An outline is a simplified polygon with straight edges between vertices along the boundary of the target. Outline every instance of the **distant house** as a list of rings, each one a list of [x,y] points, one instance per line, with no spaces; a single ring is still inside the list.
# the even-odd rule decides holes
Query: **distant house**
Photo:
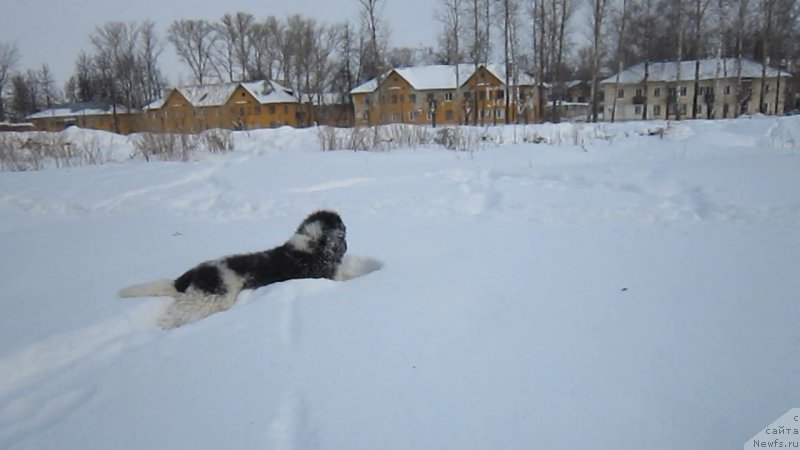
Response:
[[[4,131],[15,132],[31,131],[35,129],[33,124],[29,122],[19,123],[13,123],[4,121],[0,123],[0,132]]]
[[[33,124],[34,128],[41,131],[60,131],[71,126],[109,131],[123,134],[127,134],[136,130],[139,125],[139,116],[133,111],[129,110],[123,106],[112,106],[106,103],[90,102],[82,102],[63,105],[38,112],[27,116],[26,120]]]
[[[374,125],[396,123],[439,125],[438,124],[466,124],[485,125],[506,123],[506,110],[509,123],[528,122],[540,117],[537,108],[535,82],[528,74],[520,73],[506,86],[504,65],[481,65],[476,68],[473,64],[438,65],[391,69],[379,82],[373,79],[351,90],[356,125]]]
[[[324,94],[303,94],[302,96],[304,106],[311,105],[312,111],[311,122],[316,125],[324,125],[338,127],[352,127],[354,124],[354,109],[349,95],[326,93]]]
[[[292,90],[270,80],[250,81],[207,85],[185,86],[168,90],[163,98],[146,106],[144,110],[147,131],[159,132],[194,133],[214,128],[241,130],[245,129],[274,128],[286,125],[296,127],[309,125],[310,111],[302,106]]]
[[[697,61],[690,61],[649,63],[645,74],[645,63],[640,63],[599,82],[605,95],[604,120],[668,119],[693,117],[695,68]],[[697,112],[697,118],[726,118],[761,112],[767,114],[783,114],[786,88],[790,74],[768,67],[762,73],[762,65],[751,60],[743,60],[740,68],[736,58],[700,60]]]

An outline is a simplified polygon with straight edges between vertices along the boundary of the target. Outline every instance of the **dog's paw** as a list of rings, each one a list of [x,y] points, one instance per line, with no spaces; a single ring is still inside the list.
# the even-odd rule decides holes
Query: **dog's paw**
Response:
[[[375,259],[350,255],[349,254],[344,256],[342,262],[339,266],[333,280],[344,281],[363,276],[380,269],[383,267],[383,263]]]

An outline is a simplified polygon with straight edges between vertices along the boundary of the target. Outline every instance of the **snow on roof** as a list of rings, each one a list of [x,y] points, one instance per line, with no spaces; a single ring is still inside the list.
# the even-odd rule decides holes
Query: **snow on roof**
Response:
[[[277,103],[298,103],[293,91],[271,80],[252,81],[240,84],[258,101],[262,104]]]
[[[432,90],[455,89],[458,82],[462,84],[474,73],[474,65],[468,64],[461,64],[457,65],[436,65],[412,67],[397,69],[393,70],[404,78],[415,90]]]
[[[281,103],[297,103],[293,91],[271,80],[259,80],[248,82],[233,82],[217,84],[183,86],[167,91],[164,97],[146,106],[145,110],[161,109],[171,93],[176,89],[193,107],[201,107],[222,106],[227,102],[240,85],[255,98],[260,104]]]
[[[460,64],[458,65],[433,65],[412,67],[392,69],[389,73],[394,72],[404,78],[417,91],[455,89],[463,85],[475,72],[475,64]],[[478,67],[484,67],[502,82],[505,82],[506,73],[504,64],[483,64]],[[350,94],[370,93],[377,89],[377,81],[373,79],[353,89]],[[535,84],[534,78],[521,71],[518,76],[518,85],[531,85]]]
[[[351,90],[350,94],[354,94],[369,93],[374,92],[377,87],[377,79],[372,79],[364,83]]]
[[[27,116],[26,119],[64,118],[69,117],[112,114],[113,111],[112,106],[104,103],[90,102],[84,103],[75,103],[59,106],[41,111]],[[120,105],[116,105],[116,113],[128,113],[132,110]]]
[[[727,78],[736,77],[738,73],[738,64],[736,58],[725,58],[721,59],[710,59],[700,60],[700,80],[716,79],[718,72],[721,78]],[[650,62],[648,69],[648,81],[655,82],[661,82],[678,81],[677,73],[678,64],[672,60],[667,62]],[[619,73],[619,82],[628,84],[644,82],[644,63],[639,63]],[[743,58],[741,75],[745,78],[760,78],[762,74],[762,64]],[[694,80],[696,60],[681,61],[680,70],[682,80]],[[766,73],[766,77],[777,77],[779,73],[782,78],[790,76],[787,72],[768,67]],[[616,83],[616,74],[601,81],[601,84]]]

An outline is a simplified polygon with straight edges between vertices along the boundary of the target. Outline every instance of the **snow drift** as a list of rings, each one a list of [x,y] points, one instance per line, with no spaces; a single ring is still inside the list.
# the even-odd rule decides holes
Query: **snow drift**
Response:
[[[464,130],[481,134],[480,146],[469,153],[448,151],[435,144],[382,152],[319,151],[319,130],[270,130],[234,133],[235,151],[219,154],[196,153],[191,162],[143,162],[127,138],[74,129],[69,139],[105,141],[106,165],[0,174],[0,307],[0,449],[203,449],[614,448],[737,448],[775,418],[800,403],[798,268],[800,253],[800,119],[758,118],[711,122],[551,125]],[[166,299],[118,299],[117,290],[138,281],[173,277],[199,261],[281,244],[309,210],[335,208],[347,223],[350,261],[359,276],[346,281],[296,280],[242,293],[232,309],[167,333],[154,325]]]

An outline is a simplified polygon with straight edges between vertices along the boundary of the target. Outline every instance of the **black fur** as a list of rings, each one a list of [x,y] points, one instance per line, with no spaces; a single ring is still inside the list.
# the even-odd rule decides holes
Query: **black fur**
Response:
[[[277,282],[303,278],[333,278],[347,249],[346,238],[346,227],[337,213],[330,211],[318,211],[308,216],[298,227],[294,236],[287,242],[275,248],[260,252],[229,256],[218,260],[204,262],[174,280],[174,288],[181,293],[185,293],[191,287],[207,294],[222,295],[229,293],[231,286],[227,285],[223,275],[224,269],[230,269],[236,276],[242,285],[236,289],[253,289]],[[318,229],[314,222],[320,223]]]

